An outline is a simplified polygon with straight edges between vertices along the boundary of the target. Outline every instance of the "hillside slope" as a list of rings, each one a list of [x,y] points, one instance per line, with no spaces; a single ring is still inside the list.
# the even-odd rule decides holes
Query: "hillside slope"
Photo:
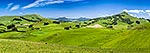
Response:
[[[4,23],[0,25],[1,32],[0,35],[1,40],[2,39],[13,39],[30,41],[39,42],[47,42],[48,44],[52,44],[63,45],[67,47],[69,44],[69,46],[84,47],[88,47],[99,48],[103,50],[107,53],[106,50],[113,49],[119,52],[123,50],[128,52],[128,51],[132,50],[135,52],[139,51],[144,52],[149,52],[150,44],[150,35],[148,34],[150,29],[150,24],[148,20],[146,19],[138,18],[131,16],[128,13],[124,12],[123,12],[119,14],[106,17],[102,17],[89,20],[90,21],[72,22],[60,22],[56,20],[50,20],[42,17],[38,15],[26,15],[13,18],[12,18],[5,16],[9,19],[7,20],[6,18],[2,17],[3,20],[4,18],[4,21],[0,21],[0,23]],[[94,25],[98,25],[103,27],[101,28],[92,28],[86,26],[92,26]],[[22,22],[24,23],[21,23],[17,24],[16,21]],[[12,21],[10,22],[5,22],[7,21]],[[45,45],[41,47],[44,47],[45,49]],[[27,51],[29,49],[28,47]],[[29,44],[31,43],[26,43]],[[79,50],[81,51],[80,48]],[[24,31],[21,31],[22,30]],[[24,45],[23,46],[24,48]]]
[[[117,48],[150,48],[150,43],[149,45],[150,41],[149,37],[150,39],[150,33],[149,35],[150,31],[149,32],[150,28],[150,23],[144,23],[146,24],[139,25],[133,28],[133,29],[123,33],[119,34],[118,33],[118,38],[117,38],[113,40],[108,43],[107,42],[104,46],[103,44],[104,47]]]
[[[144,53],[142,52],[147,53],[150,51],[148,50],[142,50],[128,49],[104,49],[89,47],[84,47],[70,46],[66,46],[62,45],[52,44],[41,42],[34,42],[26,41],[12,40],[4,39],[0,39],[0,49],[1,47],[0,52],[3,53],[134,53],[132,52],[137,53]]]
[[[0,52],[3,53],[94,53],[92,52],[96,53],[103,52],[104,53],[105,52],[109,52],[109,50],[101,50],[97,48],[93,48],[83,47],[70,46],[66,46],[60,45],[52,44],[41,42],[34,42],[26,41],[12,40],[4,39],[0,39],[0,49],[1,47]]]
[[[121,13],[114,15],[105,17],[101,17],[92,19],[89,21],[87,21],[93,24],[94,23],[95,24],[99,24],[103,26],[104,27],[109,28],[111,27],[109,26],[113,26],[111,28],[118,29],[129,29],[127,28],[131,27],[141,24],[146,23],[150,22],[149,21],[143,18],[139,18],[131,16],[131,15],[126,12],[121,12]]]

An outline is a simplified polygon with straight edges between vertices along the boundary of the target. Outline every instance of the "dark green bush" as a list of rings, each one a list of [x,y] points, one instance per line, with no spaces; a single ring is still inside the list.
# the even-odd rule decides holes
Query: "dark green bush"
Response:
[[[136,21],[137,24],[140,24],[140,21]]]

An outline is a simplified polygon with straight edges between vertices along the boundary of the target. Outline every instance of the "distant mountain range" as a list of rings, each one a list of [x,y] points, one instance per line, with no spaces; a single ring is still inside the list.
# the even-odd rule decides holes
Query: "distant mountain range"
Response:
[[[49,18],[51,19],[58,20],[62,22],[66,22],[79,21],[86,21],[91,19],[89,18],[84,17],[76,18],[68,18],[64,17],[61,17],[57,18]]]

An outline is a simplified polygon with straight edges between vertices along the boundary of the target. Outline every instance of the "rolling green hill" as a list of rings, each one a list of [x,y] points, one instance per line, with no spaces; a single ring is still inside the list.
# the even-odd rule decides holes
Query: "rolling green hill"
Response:
[[[107,28],[110,28],[111,25],[114,29],[127,29],[128,27],[135,26],[140,24],[147,23],[150,21],[147,20],[142,18],[137,18],[137,17],[134,17],[125,12],[124,12],[117,14],[116,15],[108,16],[107,17],[99,17],[99,18],[91,19],[91,22],[93,21],[94,23],[99,24]],[[94,20],[94,21],[93,20]]]
[[[30,45],[30,41],[31,42],[36,42],[42,43],[41,42],[45,42],[49,44],[63,45],[62,49],[67,49],[67,51],[71,49],[78,51],[82,51],[82,49],[80,48],[85,47],[87,47],[87,49],[91,47],[96,49],[89,50],[94,51],[95,51],[99,50],[103,52],[110,53],[110,49],[111,49],[115,52],[119,53],[122,51],[131,53],[134,52],[145,52],[145,53],[149,52],[150,46],[150,37],[149,32],[150,28],[150,24],[148,19],[134,17],[125,12],[123,12],[118,14],[110,16],[91,19],[87,21],[79,21],[67,22],[63,22],[55,20],[51,20],[46,18],[44,18],[39,15],[34,14],[30,15],[16,16],[4,16],[0,17],[0,39],[10,39],[10,41],[4,42],[5,40],[2,41],[6,44],[7,43],[11,44],[13,39],[18,40],[20,44],[18,45],[21,45],[20,41],[21,42],[28,41],[24,44]],[[41,47],[34,46],[36,47],[34,48],[47,48],[44,50],[46,50],[50,47],[44,44],[43,43]],[[29,49],[29,48],[23,45],[18,47],[25,47],[28,51]],[[33,43],[33,45],[32,46],[37,44],[38,43]],[[55,49],[51,51],[55,51],[60,49],[58,49],[55,50]],[[73,46],[77,47],[76,48],[72,47]],[[68,46],[71,46],[71,47],[68,48]],[[57,45],[56,47],[57,49],[58,47]],[[84,52],[86,53],[86,51],[83,51]],[[1,45],[4,46],[4,45],[5,44]],[[54,48],[55,48],[55,47],[51,47]],[[36,49],[39,50],[41,49]]]

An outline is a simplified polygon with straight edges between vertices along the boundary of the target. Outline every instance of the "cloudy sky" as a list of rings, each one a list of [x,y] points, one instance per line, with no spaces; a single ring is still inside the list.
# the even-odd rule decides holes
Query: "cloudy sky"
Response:
[[[98,17],[111,15],[119,13],[123,11],[125,11],[129,13],[134,16],[149,18],[150,18],[150,0],[149,1],[147,0],[0,0],[0,16],[9,15],[16,15],[33,14],[39,14],[45,17],[51,17],[53,18],[60,17],[64,16],[70,18],[86,17],[93,18]]]

